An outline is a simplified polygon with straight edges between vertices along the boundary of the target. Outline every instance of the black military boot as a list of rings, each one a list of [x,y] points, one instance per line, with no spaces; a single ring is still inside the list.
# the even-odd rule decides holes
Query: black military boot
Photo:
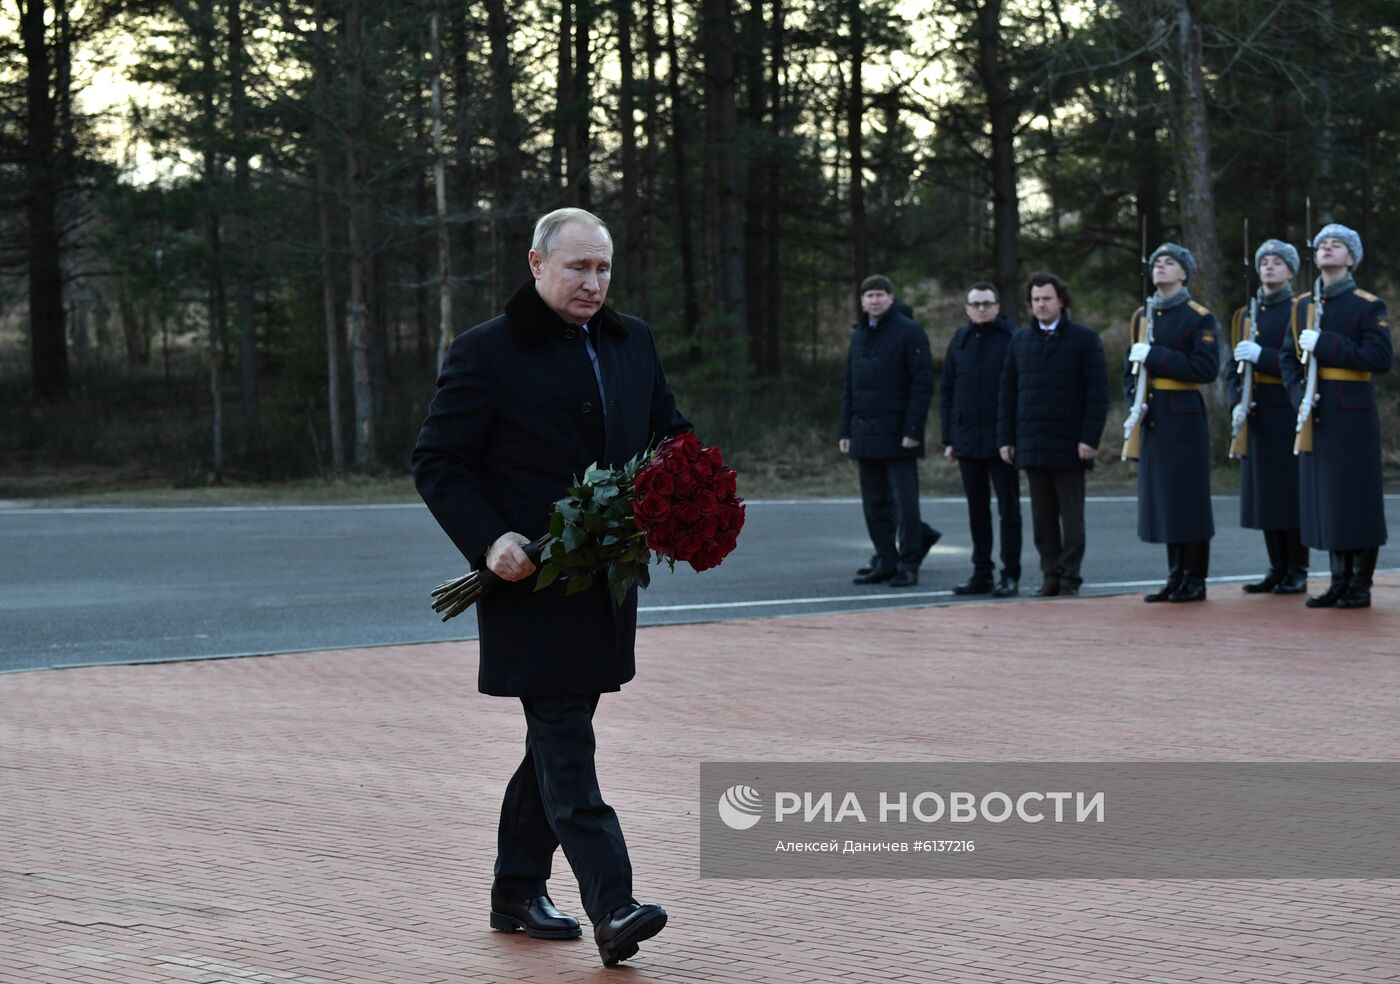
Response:
[[[1336,608],[1343,609],[1369,608],[1371,604],[1371,590],[1373,577],[1378,555],[1378,548],[1370,548],[1353,552],[1353,567],[1346,592],[1336,601]]]
[[[1265,530],[1263,534],[1270,563],[1269,571],[1262,580],[1242,585],[1242,591],[1253,594],[1272,592],[1286,577],[1285,559],[1286,545],[1284,539],[1285,534],[1281,531]]]
[[[1204,601],[1206,597],[1206,579],[1208,574],[1209,554],[1209,541],[1201,541],[1181,545],[1181,567],[1183,574],[1179,587],[1168,597],[1168,601],[1174,603]]]
[[[1169,566],[1169,575],[1166,584],[1159,590],[1144,596],[1144,601],[1150,603],[1165,602],[1180,588],[1184,574],[1183,563],[1183,544],[1167,544],[1167,551]]]
[[[1310,608],[1330,608],[1335,606],[1348,589],[1353,566],[1352,551],[1329,551],[1331,583],[1327,591],[1321,595],[1308,598],[1305,604]]]
[[[1301,594],[1306,592],[1310,560],[1308,547],[1301,542],[1301,530],[1284,531],[1287,561],[1287,576],[1273,591],[1277,594]]]

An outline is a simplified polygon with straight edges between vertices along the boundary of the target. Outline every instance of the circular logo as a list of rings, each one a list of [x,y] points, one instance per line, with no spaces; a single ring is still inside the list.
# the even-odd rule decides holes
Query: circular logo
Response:
[[[721,818],[728,827],[735,830],[747,830],[757,824],[761,818],[762,806],[762,797],[753,787],[745,785],[735,785],[727,789],[718,802],[718,811]]]

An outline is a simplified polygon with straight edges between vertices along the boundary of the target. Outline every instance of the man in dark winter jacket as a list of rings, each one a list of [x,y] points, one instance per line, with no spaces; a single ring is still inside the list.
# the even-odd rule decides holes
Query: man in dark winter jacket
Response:
[[[1099,337],[1092,329],[1067,319],[1071,301],[1069,287],[1055,275],[1040,273],[1030,277],[1027,296],[1035,319],[1012,339],[1001,379],[998,439],[1002,460],[1026,471],[1031,502],[1034,537],[1044,578],[1036,596],[1076,596],[1082,581],[1080,571],[1085,549],[1084,504],[1086,471],[1091,468],[1107,417],[1108,389],[1105,355]]]
[[[991,283],[979,282],[969,288],[966,300],[967,323],[955,333],[948,346],[943,366],[940,399],[942,440],[945,459],[958,463],[968,509],[973,549],[973,573],[969,580],[953,588],[954,595],[991,594],[996,597],[1014,597],[1018,592],[1022,535],[1018,472],[999,457],[996,434],[1000,377],[1016,325],[1000,316],[998,293]],[[1000,525],[1002,575],[999,582],[993,582],[991,489],[996,491]]]
[[[933,391],[933,371],[927,334],[917,324],[894,309],[893,285],[888,278],[876,275],[866,278],[860,288],[863,319],[853,330],[844,378],[838,441],[839,450],[857,461],[867,527],[879,559],[868,573],[855,577],[856,584],[888,582],[892,588],[917,585],[919,565],[928,548],[919,514],[917,459],[925,453],[924,431]]]

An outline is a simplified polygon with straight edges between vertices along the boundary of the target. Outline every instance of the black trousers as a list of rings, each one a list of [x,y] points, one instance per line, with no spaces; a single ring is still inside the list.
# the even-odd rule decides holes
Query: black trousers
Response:
[[[595,738],[591,721],[600,696],[522,698],[527,724],[526,753],[505,791],[498,830],[498,850],[492,894],[492,902],[514,902],[545,895],[555,849],[561,846],[579,884],[582,902],[590,919],[596,924],[617,908],[632,902],[632,873],[627,849],[616,814],[602,799],[594,766]]]
[[[1308,570],[1310,563],[1309,548],[1301,542],[1301,531],[1296,528],[1286,530],[1264,530],[1263,534],[1270,562],[1270,571]]]
[[[972,558],[975,578],[990,578],[994,570],[992,559],[993,532],[990,501],[991,489],[995,488],[999,518],[1002,572],[1004,576],[1019,580],[1021,575],[1022,524],[1019,499],[1019,475],[1015,468],[998,458],[969,458],[958,456],[958,460],[968,510],[973,549]]]
[[[1050,469],[1028,468],[1026,472],[1031,504],[1034,540],[1040,559],[1043,577],[1077,589],[1083,583],[1080,571],[1086,547],[1084,512],[1086,473],[1084,468]]]
[[[869,534],[882,565],[903,570],[918,570],[923,552],[921,521],[919,509],[917,459],[910,457],[887,459],[858,459],[858,469],[864,514]]]

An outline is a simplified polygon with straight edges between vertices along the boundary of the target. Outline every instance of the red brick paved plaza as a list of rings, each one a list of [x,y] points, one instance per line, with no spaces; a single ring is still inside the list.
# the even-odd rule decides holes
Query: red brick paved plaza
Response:
[[[1243,597],[1233,584],[1214,588],[1206,606],[1146,606],[1133,597],[979,605],[645,629],[638,636],[638,680],[602,701],[597,720],[602,785],[629,838],[639,897],[667,905],[672,923],[631,962],[605,972],[590,940],[548,943],[488,931],[486,908],[499,795],[523,748],[518,703],[476,695],[474,644],[442,644],[213,661],[23,673],[0,678],[0,983],[178,982],[325,984],[553,981],[702,982],[1400,982],[1400,881],[727,881],[698,878],[698,763],[748,759],[836,761],[1396,760],[1400,751],[1400,581],[1386,581],[1371,612],[1306,612],[1297,599]],[[562,854],[551,886],[556,903],[582,915]]]

